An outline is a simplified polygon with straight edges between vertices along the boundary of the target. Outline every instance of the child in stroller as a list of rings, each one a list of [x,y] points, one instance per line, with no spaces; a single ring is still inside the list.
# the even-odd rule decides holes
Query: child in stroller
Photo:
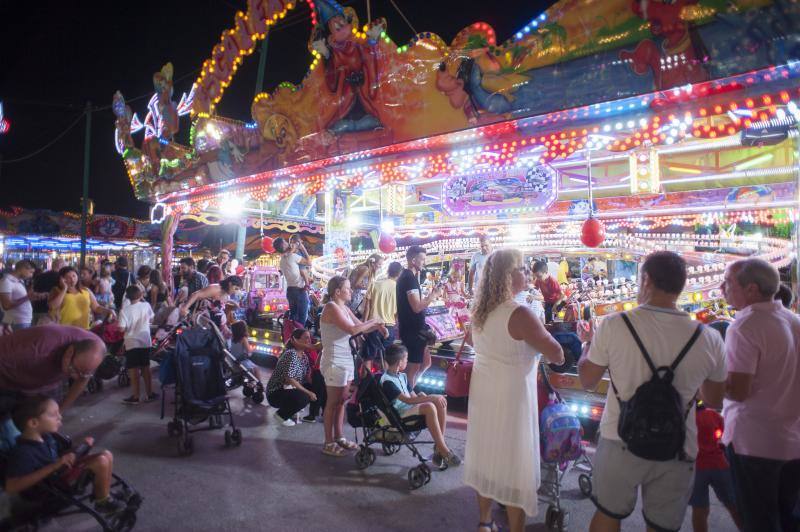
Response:
[[[129,530],[134,524],[141,497],[124,482],[113,474],[113,457],[109,451],[88,454],[95,440],[89,438],[72,450],[70,440],[58,434],[61,424],[61,414],[57,403],[51,399],[43,396],[35,396],[20,400],[12,412],[12,420],[22,433],[4,459],[5,488],[8,493],[21,496],[21,503],[26,503],[30,516],[37,516],[44,512],[53,514],[66,507],[75,505],[95,518],[105,530]],[[93,503],[91,507],[85,503],[88,497],[80,494],[88,485],[90,479],[93,484]]]
[[[381,444],[384,454],[391,455],[396,453],[404,446],[419,460],[420,464],[408,470],[408,478],[411,489],[416,489],[431,481],[431,470],[427,463],[428,459],[418,450],[418,445],[429,444],[437,445],[432,441],[418,441],[418,436],[426,427],[425,417],[421,415],[411,415],[401,416],[386,396],[380,384],[380,373],[374,374],[362,366],[357,379],[357,390],[352,401],[347,406],[348,423],[355,428],[362,428],[363,438],[355,458],[358,469],[366,469],[375,462],[376,454],[370,446],[374,444]],[[352,337],[351,343],[354,359],[358,356],[356,337]],[[403,355],[394,367],[398,372]],[[438,423],[438,417],[434,414],[431,418]],[[384,356],[381,351],[381,363]]]
[[[413,391],[409,391],[406,376],[403,372],[407,364],[408,352],[406,348],[400,344],[393,344],[386,349],[385,356],[386,369],[380,380],[381,387],[388,400],[404,421],[409,418],[416,416],[424,417],[426,425],[435,442],[435,451],[433,457],[434,464],[441,469],[461,465],[461,459],[449,449],[444,438],[446,426],[447,407],[446,398],[441,395],[427,395],[423,393],[417,394]]]

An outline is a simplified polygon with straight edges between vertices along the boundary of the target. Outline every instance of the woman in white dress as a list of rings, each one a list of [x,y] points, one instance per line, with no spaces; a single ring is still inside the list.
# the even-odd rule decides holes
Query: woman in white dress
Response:
[[[492,253],[485,264],[472,314],[472,332],[476,354],[470,385],[467,436],[464,466],[464,482],[476,490],[480,509],[479,532],[496,531],[497,527],[491,518],[492,501],[506,505],[511,532],[522,532],[526,515],[537,515],[537,491],[540,481],[538,418],[536,384],[538,356],[540,352],[550,363],[563,364],[564,356],[561,347],[549,334],[531,309],[514,301],[513,296],[527,286],[526,270],[521,252],[503,248]]]

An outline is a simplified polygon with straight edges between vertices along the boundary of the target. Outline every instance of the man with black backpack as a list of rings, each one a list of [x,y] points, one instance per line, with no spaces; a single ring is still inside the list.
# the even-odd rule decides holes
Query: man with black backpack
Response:
[[[644,520],[652,531],[680,530],[693,483],[695,457],[698,449],[694,407],[698,390],[707,405],[717,408],[722,403],[726,376],[723,341],[718,333],[691,320],[688,314],[679,310],[676,304],[686,282],[686,263],[680,256],[667,250],[649,254],[642,265],[640,275],[639,306],[634,310],[609,316],[600,323],[587,354],[579,363],[579,373],[584,389],[595,389],[607,369],[611,380],[600,425],[600,438],[594,461],[592,500],[598,508],[589,527],[592,532],[620,530],[620,521],[632,513],[635,508],[639,486],[642,490]]]

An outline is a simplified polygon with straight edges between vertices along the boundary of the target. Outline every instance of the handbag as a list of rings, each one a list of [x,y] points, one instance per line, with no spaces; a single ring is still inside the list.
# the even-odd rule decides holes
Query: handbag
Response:
[[[445,393],[448,397],[457,398],[467,397],[469,393],[471,375],[473,367],[473,360],[462,360],[461,356],[463,352],[467,336],[465,335],[460,347],[453,361],[448,363],[446,371],[447,378],[445,384]]]

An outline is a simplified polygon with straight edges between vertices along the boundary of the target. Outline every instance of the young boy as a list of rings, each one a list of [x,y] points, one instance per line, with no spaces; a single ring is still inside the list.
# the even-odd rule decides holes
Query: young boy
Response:
[[[150,324],[154,316],[151,306],[142,300],[142,290],[136,285],[131,285],[126,290],[125,295],[132,303],[124,308],[120,313],[118,325],[124,331],[125,357],[125,362],[132,386],[132,395],[122,401],[126,404],[133,405],[139,404],[140,390],[140,373],[144,380],[146,399],[147,403],[154,400],[159,396],[152,389],[152,378],[150,370],[150,351],[151,345]]]
[[[42,494],[35,489],[36,485],[62,468],[68,468],[61,478],[67,481],[74,479],[85,468],[94,474],[94,507],[98,512],[108,515],[116,513],[126,508],[126,504],[110,495],[110,487],[112,482],[113,456],[109,451],[91,454],[76,461],[76,454],[66,449],[60,449],[52,434],[57,432],[61,426],[61,415],[57,402],[43,396],[35,396],[23,400],[12,410],[12,419],[21,433],[9,456],[6,474],[5,490],[11,494],[19,493],[27,498],[36,499]],[[95,441],[88,436],[84,443],[91,447]]]
[[[399,414],[404,419],[414,416],[424,416],[427,427],[433,438],[435,443],[433,462],[438,468],[461,465],[461,459],[449,449],[445,441],[444,436],[446,425],[446,409],[447,405],[445,397],[440,395],[433,395],[429,396],[423,393],[418,394],[409,391],[405,371],[408,359],[408,351],[402,344],[393,344],[386,349],[384,357],[387,368],[382,377],[380,383],[385,394]]]
[[[733,481],[730,469],[720,444],[724,427],[722,415],[706,407],[699,401],[696,410],[696,421],[698,432],[698,450],[694,486],[689,503],[692,508],[692,522],[694,532],[708,532],[708,518],[710,511],[709,486],[713,487],[718,499],[725,505],[738,529],[742,530],[742,523],[735,507],[735,499]]]

